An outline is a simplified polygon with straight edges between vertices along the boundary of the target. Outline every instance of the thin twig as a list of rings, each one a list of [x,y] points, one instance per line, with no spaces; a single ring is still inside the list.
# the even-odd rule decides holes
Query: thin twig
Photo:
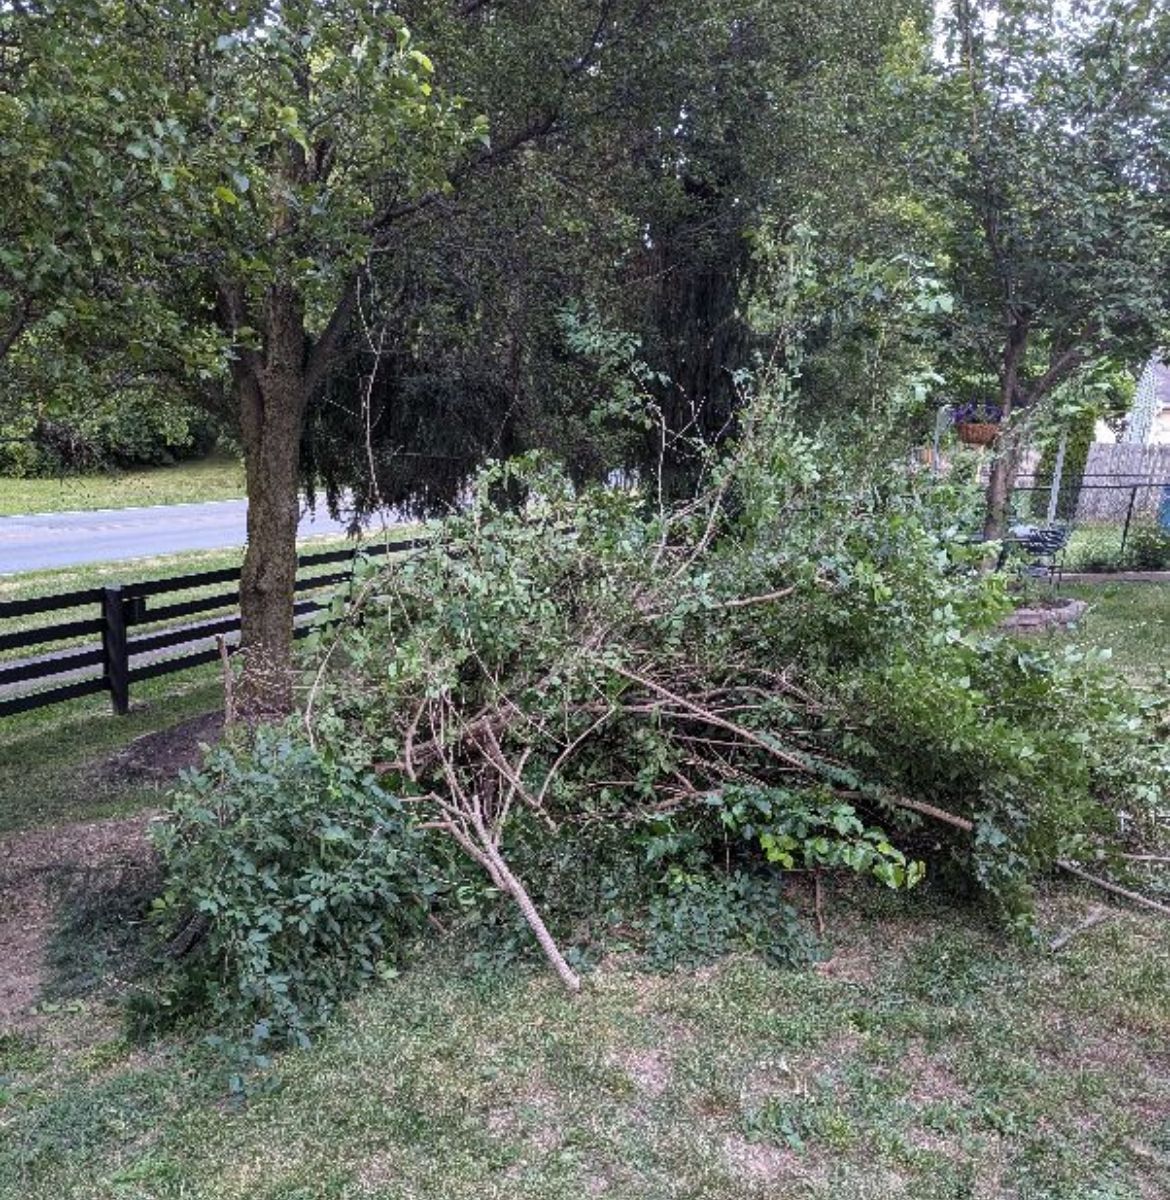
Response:
[[[224,693],[224,725],[226,729],[234,723],[234,677],[232,673],[226,637],[221,634],[216,639],[221,665]]]
[[[1170,918],[1170,907],[1152,899],[1091,874],[1066,860],[1058,860],[1056,865],[1063,870],[1103,890],[1122,897],[1134,903],[1166,916]]]
[[[793,586],[775,591],[746,597],[731,599],[707,605],[701,610],[704,614],[708,613],[740,608],[779,601],[793,594],[797,589]],[[672,610],[668,609],[645,614],[647,620],[658,620],[671,615]]]
[[[642,675],[612,663],[610,669],[619,675],[666,698],[679,707],[707,723],[724,729],[763,749],[770,755],[799,769],[809,771],[808,764],[780,749],[768,740],[761,737],[753,731],[737,724],[726,720]]]
[[[1081,923],[1052,940],[1049,946],[1050,952],[1057,953],[1074,938],[1110,918],[1113,914],[1107,909],[1098,907],[1094,909]]]

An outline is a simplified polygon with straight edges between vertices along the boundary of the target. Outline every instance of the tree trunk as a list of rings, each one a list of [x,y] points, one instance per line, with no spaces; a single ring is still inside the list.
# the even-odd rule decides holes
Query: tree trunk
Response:
[[[1008,434],[991,465],[986,500],[986,512],[983,534],[985,540],[1001,540],[1006,531],[1008,509],[1019,467],[1020,449],[1012,435]]]
[[[263,361],[240,364],[234,381],[239,401],[248,498],[247,545],[240,585],[242,675],[237,693],[237,716],[252,722],[280,718],[293,708],[293,612],[297,553],[296,540],[299,517],[299,449],[309,390],[304,361],[304,330],[302,309],[293,294],[274,292],[269,303],[268,339]]]
[[[1002,410],[1001,425],[1003,432],[990,470],[983,535],[985,540],[1000,540],[1005,533],[1008,506],[1018,470],[1020,447],[1012,432],[1010,419],[1017,406],[1019,395],[1019,370],[1026,351],[1030,322],[1028,317],[1012,317],[1002,358],[1000,406]]]

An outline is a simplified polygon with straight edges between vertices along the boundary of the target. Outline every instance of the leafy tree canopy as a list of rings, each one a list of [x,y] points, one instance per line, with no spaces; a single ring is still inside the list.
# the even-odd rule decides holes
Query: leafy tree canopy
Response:
[[[982,372],[1009,420],[1041,401],[1067,380],[1103,359],[1140,362],[1164,339],[1170,319],[1170,12],[1161,4],[1098,0],[1058,3],[1048,0],[958,0],[941,23],[941,39],[932,45],[911,31],[891,76],[904,146],[907,187],[925,206],[954,301],[943,360],[954,372]],[[1017,444],[1010,440],[993,473],[987,532],[998,533]]]

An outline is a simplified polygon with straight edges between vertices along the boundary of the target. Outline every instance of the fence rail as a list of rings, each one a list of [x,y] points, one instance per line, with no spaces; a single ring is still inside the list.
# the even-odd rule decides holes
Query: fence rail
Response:
[[[1104,571],[1124,569],[1154,570],[1170,569],[1170,481],[1142,482],[1090,475],[1066,483],[1054,498],[1051,486],[1017,486],[1013,493],[1011,506],[1013,522],[1043,524],[1052,516],[1071,530],[1064,562],[1065,570]]]
[[[220,654],[219,645],[206,646],[208,639],[226,637],[239,632],[239,567],[0,602],[0,654],[30,647],[42,648],[98,634],[101,643],[51,650],[9,662],[0,657],[0,718],[100,692],[108,692],[115,713],[128,713],[132,683],[188,669],[216,660]],[[380,556],[410,551],[424,544],[420,538],[298,556],[297,594],[319,593],[350,581],[356,556]],[[321,597],[310,595],[294,604],[296,638],[310,632],[304,618],[329,607]],[[5,629],[4,624],[46,614],[69,613],[77,609],[95,609],[95,614],[27,628]],[[231,589],[160,604],[151,604],[155,598],[235,583]],[[345,570],[303,575],[299,572],[347,562]],[[145,625],[152,628],[135,636],[133,629]],[[192,621],[184,619],[215,613],[206,619]]]

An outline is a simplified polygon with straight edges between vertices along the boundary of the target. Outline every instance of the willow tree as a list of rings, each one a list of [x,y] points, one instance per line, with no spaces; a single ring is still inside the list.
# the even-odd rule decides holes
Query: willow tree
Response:
[[[1106,360],[1141,362],[1164,340],[1170,318],[1170,9],[1144,0],[956,0],[934,45],[918,43],[917,57],[897,76],[912,189],[931,212],[955,305],[948,323],[950,365],[957,371],[976,370],[993,379],[1005,429],[991,472],[984,535],[1001,536],[1027,416],[1069,381]]]
[[[877,94],[885,50],[903,18],[924,19],[919,0],[836,0],[811,6],[799,0],[684,0],[657,6],[634,0],[552,0],[455,6],[443,0],[413,0],[408,15],[452,84],[504,139],[540,114],[548,121],[521,157],[466,179],[444,203],[415,213],[404,254],[376,258],[363,297],[365,320],[351,327],[348,362],[331,380],[329,403],[314,406],[306,448],[306,472],[323,481],[332,500],[438,508],[456,498],[477,460],[532,445],[548,447],[580,478],[657,464],[666,425],[667,465],[683,485],[694,468],[693,438],[715,439],[734,428],[735,373],[750,363],[760,343],[745,316],[757,275],[752,235],[764,225],[786,229],[807,209],[819,223],[828,204],[851,207],[842,190],[865,191],[852,168],[865,138],[864,100]],[[575,349],[566,331],[584,319],[646,367],[642,397],[655,422],[624,421],[613,399],[614,374]]]

